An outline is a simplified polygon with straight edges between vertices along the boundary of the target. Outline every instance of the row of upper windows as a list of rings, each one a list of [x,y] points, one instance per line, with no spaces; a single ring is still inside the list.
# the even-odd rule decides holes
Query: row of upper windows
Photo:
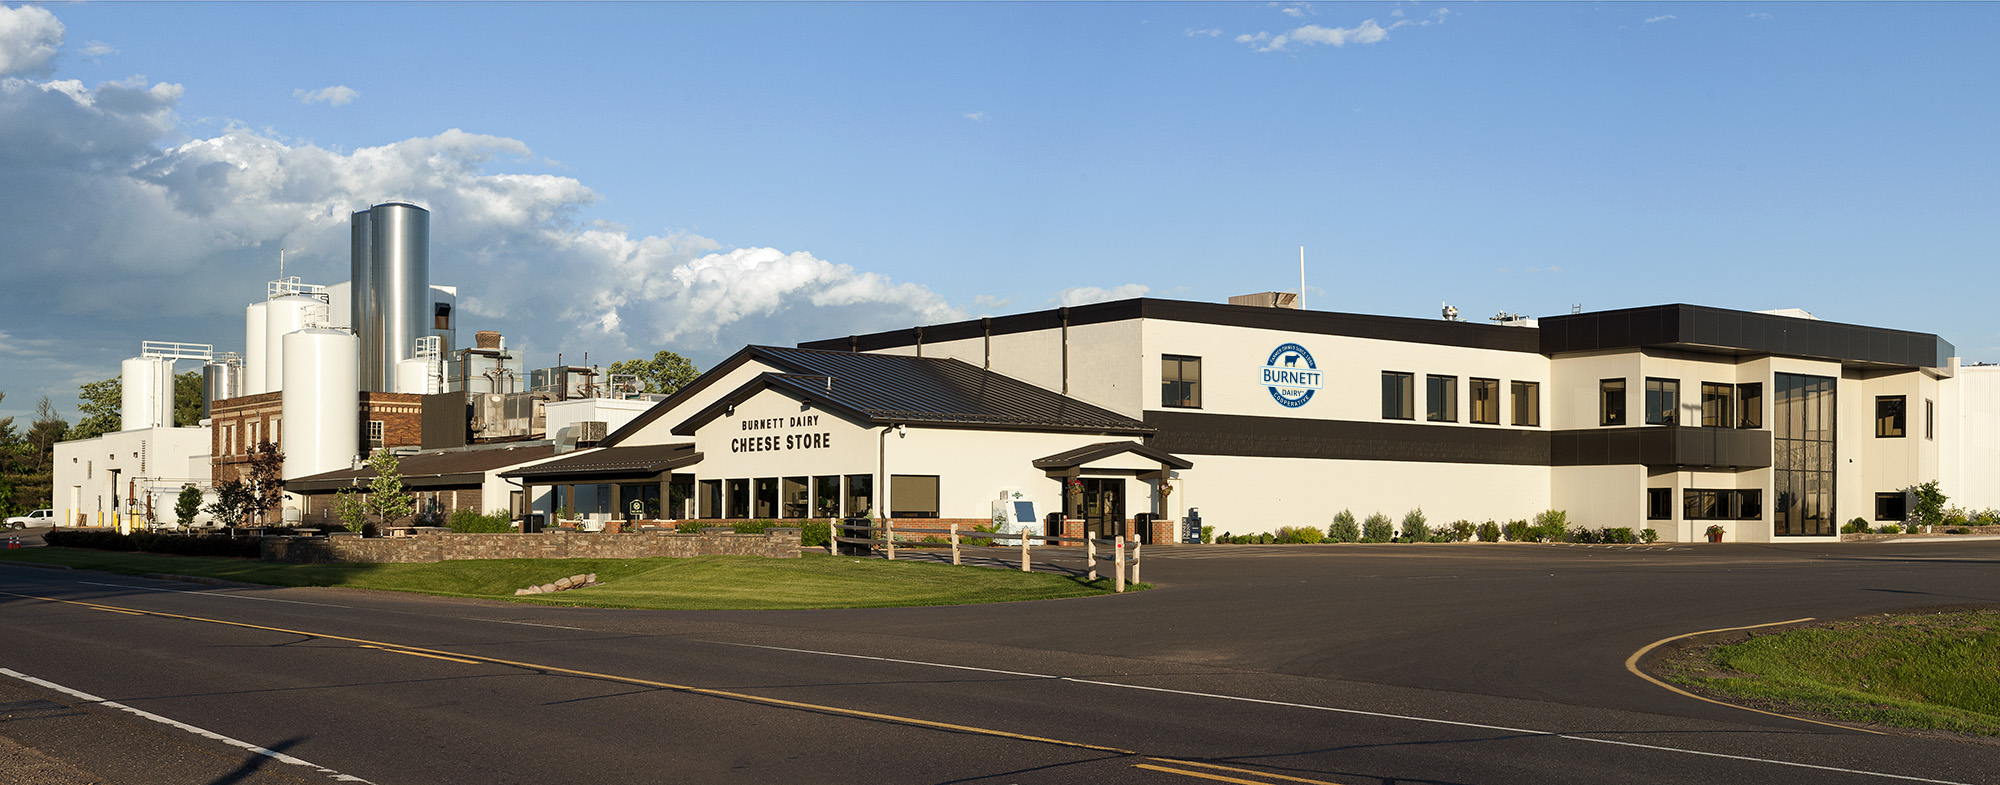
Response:
[[[1876,396],[1875,429],[1875,436],[1886,438],[1904,438],[1907,432],[1906,423],[1907,401],[1906,396]],[[1924,422],[1924,438],[1932,441],[1935,437],[1935,406],[1933,400],[1925,399]]]
[[[1703,382],[1700,386],[1700,425],[1704,427],[1754,429],[1762,427],[1762,383],[1744,383],[1738,384]],[[1654,425],[1680,425],[1680,380],[1648,377],[1644,381],[1644,423]],[[1625,377],[1600,380],[1600,425],[1620,426],[1629,424],[1627,412],[1628,381]]]
[[[1382,371],[1382,418],[1394,420],[1415,420],[1415,374],[1410,372]],[[1459,422],[1458,376],[1430,374],[1425,376],[1425,420],[1433,422]],[[1469,384],[1469,422],[1476,424],[1499,424],[1502,403],[1500,379],[1473,377]],[[1511,423],[1516,426],[1539,427],[1539,382],[1515,380],[1511,382]]]

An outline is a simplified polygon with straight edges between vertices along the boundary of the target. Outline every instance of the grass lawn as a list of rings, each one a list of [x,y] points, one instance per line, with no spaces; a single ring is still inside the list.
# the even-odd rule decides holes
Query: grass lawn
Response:
[[[1993,736],[2000,735],[2000,608],[1877,615],[1747,637],[1739,642],[1689,647],[1660,668],[1671,682],[1769,710],[1892,726]]]
[[[726,556],[687,558],[451,561],[425,564],[365,564],[287,565],[240,559],[192,557],[49,547],[0,551],[0,559],[61,565],[122,574],[168,573],[280,586],[326,586],[501,599],[546,605],[696,610],[850,608],[970,604],[1092,596],[1111,592],[1110,578],[1091,582],[1050,574],[809,554],[796,559]],[[514,597],[515,590],[583,573],[596,573],[604,585],[545,595]]]

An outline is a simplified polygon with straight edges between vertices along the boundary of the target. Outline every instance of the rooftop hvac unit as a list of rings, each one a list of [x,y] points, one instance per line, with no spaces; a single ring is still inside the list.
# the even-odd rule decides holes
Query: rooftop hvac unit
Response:
[[[608,435],[607,421],[580,421],[575,424],[580,427],[577,439],[579,443],[595,443],[602,442]]]
[[[532,393],[488,393],[474,396],[475,417],[471,429],[481,438],[497,438],[531,435],[534,410]]]

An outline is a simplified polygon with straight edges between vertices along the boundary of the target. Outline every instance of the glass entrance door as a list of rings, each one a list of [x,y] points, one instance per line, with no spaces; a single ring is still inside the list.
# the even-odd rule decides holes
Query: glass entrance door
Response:
[[[1086,533],[1102,537],[1115,537],[1123,535],[1125,518],[1124,509],[1124,480],[1120,478],[1082,478],[1083,515]]]

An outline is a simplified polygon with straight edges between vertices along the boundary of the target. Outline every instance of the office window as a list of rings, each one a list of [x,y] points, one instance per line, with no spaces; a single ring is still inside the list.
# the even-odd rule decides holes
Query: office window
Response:
[[[1645,381],[1646,424],[1671,425],[1677,423],[1677,412],[1679,404],[1679,380],[1648,377]]]
[[[1539,383],[1530,381],[1513,381],[1512,386],[1513,406],[1512,425],[1523,426],[1535,427],[1539,426]]]
[[[369,420],[367,424],[367,445],[371,451],[383,448],[385,436],[384,421],[378,420]]]
[[[1935,420],[1934,401],[1930,399],[1925,399],[1925,436],[1926,440],[1934,440],[1935,436]]]
[[[1428,375],[1427,380],[1427,420],[1439,422],[1457,422],[1457,376]]]
[[[1672,488],[1647,488],[1648,511],[1647,518],[1651,520],[1668,520],[1672,518],[1671,501]]]
[[[1903,521],[1907,516],[1907,497],[1905,493],[1898,491],[1894,492],[1879,493],[1875,494],[1875,521]]]
[[[1470,382],[1469,396],[1470,410],[1470,423],[1499,424],[1500,392],[1500,382],[1496,379],[1488,379],[1472,378]]]
[[[1683,495],[1684,502],[1683,517],[1687,520],[1761,520],[1761,490],[1687,489]]]
[[[1773,464],[1772,468],[1774,503],[1772,527],[1774,536],[1825,536],[1834,534],[1838,519],[1835,507],[1837,479],[1834,449],[1837,426],[1837,378],[1780,373],[1774,375],[1772,412]]]
[[[1906,424],[1906,400],[1904,396],[1876,396],[1875,433],[1877,437],[1899,438],[1905,436]]]
[[[1732,411],[1734,400],[1732,384],[1705,382],[1701,384],[1701,427],[1730,428],[1736,426]]]
[[[1757,429],[1762,427],[1762,416],[1763,408],[1761,383],[1745,383],[1736,385],[1737,407],[1737,427],[1744,429]]]
[[[1162,406],[1177,408],[1201,408],[1200,392],[1201,358],[1173,355],[1162,355]]]
[[[937,518],[939,509],[939,475],[891,475],[891,518]]]
[[[1414,418],[1413,411],[1414,394],[1412,373],[1384,371],[1382,375],[1382,406],[1384,419],[1410,420]]]
[[[1601,425],[1608,426],[1626,425],[1626,380],[1622,378],[1600,380],[1600,401]]]

